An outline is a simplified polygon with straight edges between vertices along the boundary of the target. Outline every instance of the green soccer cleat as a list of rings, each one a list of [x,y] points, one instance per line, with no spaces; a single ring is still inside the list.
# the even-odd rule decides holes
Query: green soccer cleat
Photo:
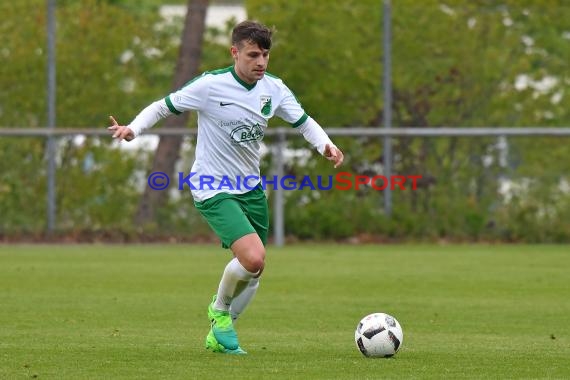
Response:
[[[211,332],[217,343],[227,350],[237,350],[239,347],[238,337],[235,331],[231,317],[228,311],[222,311],[214,309],[214,303],[216,299],[215,295],[212,302],[208,308],[208,316],[211,322]]]
[[[214,335],[212,329],[210,329],[209,333],[206,338],[206,349],[210,350],[215,353],[231,354],[238,355],[244,355],[248,353],[242,349],[238,345],[238,348],[234,350],[229,350],[225,348],[220,344],[219,344]]]
[[[224,353],[222,352],[226,349],[220,344],[219,344],[214,335],[212,330],[211,328],[206,338],[206,342],[205,343],[206,349],[210,350],[213,352],[220,353]]]

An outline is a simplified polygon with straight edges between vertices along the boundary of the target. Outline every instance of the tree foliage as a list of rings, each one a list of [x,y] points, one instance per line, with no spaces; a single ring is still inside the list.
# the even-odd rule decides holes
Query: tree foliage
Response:
[[[392,4],[392,65],[394,96],[394,126],[488,126],[566,125],[570,119],[567,97],[552,103],[552,96],[565,89],[569,79],[567,69],[570,60],[568,42],[570,5],[562,1],[535,1],[531,2],[509,1],[461,1],[445,2],[432,0],[419,3],[411,0],[398,0]],[[323,124],[332,126],[379,125],[378,114],[382,112],[382,59],[383,55],[382,2],[370,0],[327,3],[290,0],[261,1],[248,0],[249,14],[275,28],[275,46],[270,67],[290,84],[304,104]],[[542,92],[532,85],[553,76],[555,83]],[[520,76],[527,76],[530,81],[523,91]]]
[[[393,128],[449,126],[570,126],[570,105],[567,88],[570,81],[570,6],[564,0],[438,1],[392,0],[392,42]],[[418,191],[394,192],[394,213],[390,218],[382,213],[382,194],[367,187],[351,192],[296,191],[287,193],[287,232],[303,238],[342,238],[362,234],[391,237],[570,241],[568,181],[564,174],[570,171],[566,139],[532,138],[396,138],[394,142],[394,173],[423,175]],[[57,1],[57,127],[105,127],[110,113],[126,124],[147,104],[167,94],[171,88],[183,19],[167,25],[157,12],[158,1],[135,2],[128,0]],[[369,0],[321,1],[279,0],[246,0],[248,15],[276,28],[269,70],[286,81],[308,112],[325,127],[352,126],[381,127],[384,108],[383,85],[382,2]],[[58,140],[58,227],[64,230],[117,228],[128,232],[150,158],[148,152],[119,150],[109,139],[88,138],[85,142],[63,138]],[[44,0],[0,1],[0,127],[43,127],[46,123],[46,12]],[[0,140],[0,216],[0,232],[41,231],[45,226],[44,140],[40,138],[4,138]],[[382,139],[334,139],[347,154],[345,170],[357,174],[379,174],[383,172]],[[173,199],[160,211],[160,228],[169,231],[205,231],[187,198]],[[228,46],[214,41],[228,35],[235,20],[223,31],[209,29],[203,46],[202,71],[231,65]],[[327,161],[315,158],[307,163],[292,160],[286,169],[290,175],[334,175]],[[291,148],[308,147],[300,137],[289,142]],[[263,165],[264,174],[269,172],[273,164],[269,155]],[[186,154],[192,153],[192,142],[186,145]],[[276,118],[271,126],[284,124]]]
[[[562,1],[424,1],[399,0],[392,2],[392,49],[393,127],[476,126],[564,126],[570,124],[569,101],[565,88],[570,81],[566,65],[570,62],[569,25],[570,6]],[[514,139],[509,140],[441,138],[394,138],[394,172],[398,174],[419,174],[424,177],[417,192],[394,193],[394,215],[390,220],[372,210],[369,219],[379,221],[364,227],[357,223],[350,224],[346,234],[368,231],[385,236],[446,236],[527,238],[519,232],[510,235],[521,213],[536,220],[533,226],[541,230],[546,208],[552,209],[551,198],[560,199],[548,217],[570,236],[570,228],[566,222],[568,193],[559,190],[568,170],[566,140]],[[277,33],[270,69],[287,81],[309,113],[326,126],[381,126],[383,109],[382,82],[382,15],[382,1],[348,1],[329,3],[276,0],[271,2],[251,0],[247,2],[250,16],[275,27]],[[308,215],[307,221],[322,215],[313,208],[334,210],[348,220],[373,204],[376,211],[381,203],[380,194],[368,188],[344,209],[339,209],[338,193],[324,193],[317,197],[305,193],[291,195],[291,204],[303,204],[303,212],[294,207],[288,209],[290,231],[309,237],[327,237],[327,230],[319,231],[321,223],[308,227],[312,232],[298,230],[307,224],[295,222],[299,215]],[[347,167],[354,173],[376,173],[383,171],[381,141],[362,138],[356,141],[338,139],[348,154]],[[518,187],[530,177],[534,179],[521,203],[506,202],[502,186]],[[306,175],[307,166],[291,166],[290,171]],[[315,174],[326,172],[326,168],[318,164]]]
[[[172,61],[163,58],[171,57],[175,50],[168,27],[161,28],[157,14],[153,12],[134,15],[106,2],[89,0],[80,2],[61,2],[57,9],[56,51],[57,55],[57,127],[105,127],[111,112],[121,121],[129,118],[158,93],[168,88],[172,71]],[[83,144],[73,139],[63,138],[58,140],[57,205],[58,210],[57,221],[60,229],[88,227],[109,228],[115,225],[124,225],[136,196],[131,186],[129,173],[138,165],[145,165],[145,157],[122,153],[105,140],[92,139]],[[0,126],[41,127],[46,124],[46,1],[29,0],[20,2],[1,2],[0,7],[3,63],[0,67],[1,86],[4,90],[0,92]],[[0,207],[4,216],[1,231],[44,229],[45,217],[44,197],[36,195],[45,194],[44,151],[45,141],[38,139],[0,140],[0,160],[3,164],[3,185],[0,191]],[[12,223],[12,217],[28,223]],[[34,194],[31,198],[24,194]]]
[[[173,73],[180,41],[183,17],[168,24],[157,12],[159,2],[133,2],[126,0],[106,1],[88,0],[80,2],[63,0],[57,2],[56,18],[57,88],[57,127],[107,127],[109,114],[113,114],[121,123],[127,123],[146,105],[171,91]],[[148,150],[121,150],[108,138],[61,138],[57,140],[58,149],[56,186],[57,192],[57,228],[65,231],[87,229],[100,230],[117,228],[128,232],[133,230],[132,221],[142,185],[140,177],[146,173],[151,156]],[[42,0],[26,0],[15,2],[0,2],[0,13],[4,16],[0,22],[0,54],[3,59],[0,71],[0,127],[43,127],[46,123],[46,67],[47,63],[46,40],[46,2]],[[0,139],[0,170],[2,174],[0,185],[0,233],[44,231],[46,213],[45,140],[38,138]],[[226,31],[209,29],[205,43],[204,66],[229,64],[227,49],[211,41]],[[170,231],[175,231],[173,218],[179,223],[178,214],[161,219]]]

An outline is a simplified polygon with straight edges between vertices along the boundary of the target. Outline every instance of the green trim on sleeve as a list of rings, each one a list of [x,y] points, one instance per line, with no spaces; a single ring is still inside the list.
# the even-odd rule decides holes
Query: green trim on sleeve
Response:
[[[308,118],[308,114],[304,113],[303,115],[298,121],[291,125],[294,128],[296,128],[303,124]]]
[[[170,98],[170,96],[169,94],[166,98],[165,96],[165,101],[168,108],[173,114],[179,115],[183,112],[178,111],[174,106]]]

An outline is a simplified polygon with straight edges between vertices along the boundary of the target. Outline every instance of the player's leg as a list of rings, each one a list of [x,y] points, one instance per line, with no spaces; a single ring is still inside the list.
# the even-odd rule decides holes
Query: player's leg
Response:
[[[233,320],[237,319],[253,298],[259,286],[259,278],[264,268],[265,250],[263,244],[257,234],[251,234],[241,238],[232,245],[232,250],[238,262],[243,263],[250,269],[259,268],[251,277],[247,278],[243,277],[243,282],[240,282],[240,287],[237,289],[229,303],[230,307],[228,309]]]
[[[238,239],[231,245],[231,249],[235,257],[226,265],[219,285],[216,299],[213,307],[218,310],[229,311],[232,301],[244,291],[252,279],[257,278],[263,269],[265,256],[265,249],[259,237],[256,233],[250,233]]]
[[[235,331],[229,311],[232,301],[242,293],[252,279],[257,277],[260,274],[264,264],[265,252],[264,246],[256,233],[250,233],[237,240],[230,246],[235,256],[226,266],[219,285],[217,294],[208,311],[209,316],[213,323],[212,329],[213,334],[217,341],[227,349],[232,350],[237,349],[239,346],[237,335]]]
[[[232,303],[244,290],[256,290],[256,286],[249,287],[250,281],[256,282],[264,268],[266,231],[268,227],[265,222],[265,231],[261,235],[257,232],[260,228],[256,225],[260,223],[259,218],[251,218],[262,208],[264,212],[263,218],[268,219],[265,195],[261,190],[264,202],[260,207],[259,202],[259,192],[254,191],[236,197],[239,202],[240,211],[234,210],[227,214],[233,214],[231,227],[224,233],[226,237],[224,243],[230,247],[235,257],[227,265],[221,280],[214,306],[217,310],[229,310]],[[232,202],[224,208],[235,207],[237,203]],[[251,298],[246,295],[244,302]]]
[[[263,245],[240,205],[231,195],[221,194],[203,202],[196,202],[196,206],[222,241],[223,247],[231,247],[235,256],[226,266],[219,284],[218,291],[208,309],[208,316],[211,322],[211,330],[206,340],[206,346],[218,352],[224,352],[217,349],[219,344],[226,350],[235,350],[239,349],[238,339],[229,312],[229,307],[233,299],[246,287],[250,280],[259,274],[264,262],[265,251]]]
[[[245,288],[238,296],[234,298],[231,304],[229,309],[232,320],[235,322],[244,311],[250,303],[256,294],[259,287],[259,277],[254,277],[256,278],[251,279],[248,284]]]
[[[219,284],[218,291],[208,309],[208,316],[211,322],[211,329],[206,339],[206,348],[211,349],[215,352],[232,353],[244,354],[246,352],[241,349],[229,310],[232,301],[242,293],[248,286],[251,280],[257,277],[262,271],[265,252],[257,234],[253,233],[240,238],[230,246],[235,256],[226,266]],[[247,270],[241,263],[241,261],[247,266]],[[255,273],[248,271],[257,269]]]
[[[243,195],[239,199],[248,219],[256,231],[260,239],[264,246],[266,245],[269,226],[269,220],[267,199],[262,188],[258,188],[253,191]],[[243,312],[253,299],[259,287],[260,272],[257,276],[251,279],[243,291],[232,300],[230,307],[230,314],[234,322]]]

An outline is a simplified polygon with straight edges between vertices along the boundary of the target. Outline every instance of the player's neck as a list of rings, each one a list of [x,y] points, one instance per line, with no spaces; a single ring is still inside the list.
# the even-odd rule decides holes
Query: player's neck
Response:
[[[253,80],[247,79],[243,73],[239,71],[236,65],[235,66],[234,64],[233,69],[238,78],[243,82],[251,86],[254,86],[257,82],[259,80]]]

